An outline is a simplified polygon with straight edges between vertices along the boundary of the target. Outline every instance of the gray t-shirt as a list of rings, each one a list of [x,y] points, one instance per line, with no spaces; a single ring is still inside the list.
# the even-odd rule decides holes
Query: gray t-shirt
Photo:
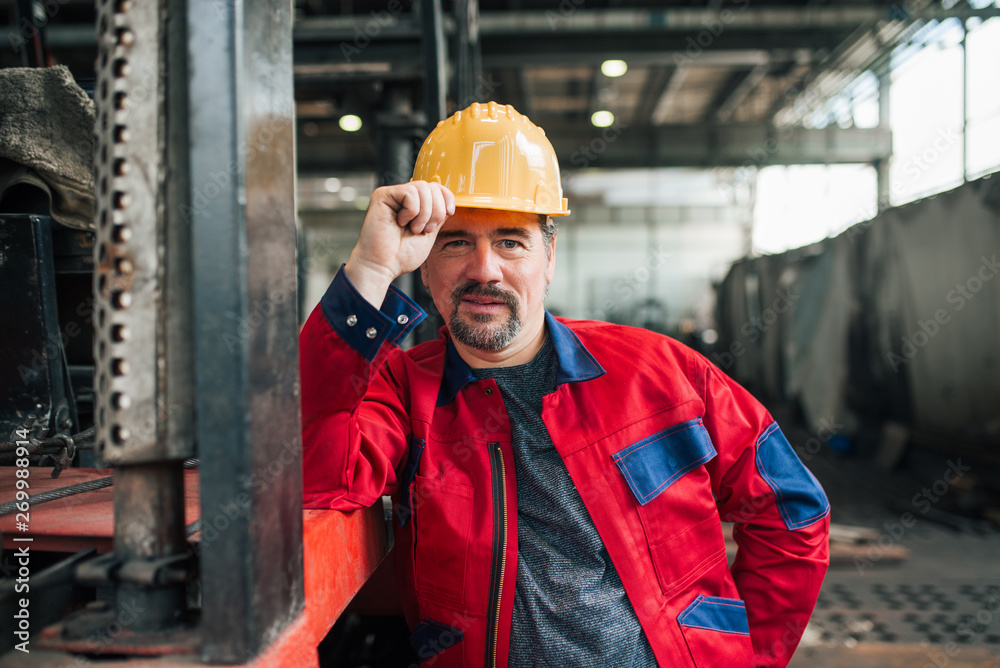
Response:
[[[518,530],[518,568],[511,634],[509,668],[519,668],[527,666],[633,668],[645,668],[657,665],[652,651],[604,545],[552,441],[541,416],[543,396],[555,390],[557,356],[550,337],[533,360],[525,365],[472,370],[477,379],[494,378],[501,392],[511,423],[517,485]]]

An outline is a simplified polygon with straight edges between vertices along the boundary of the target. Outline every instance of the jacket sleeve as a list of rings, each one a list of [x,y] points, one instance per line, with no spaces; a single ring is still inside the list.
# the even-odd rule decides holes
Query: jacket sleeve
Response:
[[[396,379],[385,360],[398,351],[397,345],[427,315],[404,294],[391,287],[380,309],[368,304],[349,282],[342,267],[300,333],[300,355],[304,501],[306,507],[351,510],[370,506],[383,494],[392,493],[395,482],[395,469],[407,451],[410,428],[405,384]]]
[[[745,602],[757,666],[778,667],[787,665],[799,642],[816,603],[829,560],[829,503],[819,483],[801,462],[775,422],[757,399],[707,361],[703,373],[704,422],[719,455],[708,464],[722,520],[733,523],[738,552],[732,568],[735,584]]]

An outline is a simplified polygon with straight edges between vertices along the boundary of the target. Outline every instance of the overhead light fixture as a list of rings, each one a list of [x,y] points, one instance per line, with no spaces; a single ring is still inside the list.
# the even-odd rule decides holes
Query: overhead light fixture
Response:
[[[339,124],[340,128],[347,132],[354,132],[358,130],[362,127],[362,120],[358,115],[348,114],[347,115],[341,116],[339,120]]]
[[[357,195],[356,188],[349,186],[344,186],[340,191],[340,197],[343,201],[348,202],[352,202],[356,199]]]
[[[338,192],[341,188],[341,180],[335,177],[330,177],[332,178],[327,178],[324,182],[324,187],[327,192],[334,193]]]
[[[627,63],[623,60],[605,60],[601,66],[601,73],[610,78],[620,77],[626,73],[628,68]]]
[[[613,112],[602,110],[593,113],[591,117],[591,121],[594,126],[597,127],[603,128],[611,126],[614,122],[615,118]]]

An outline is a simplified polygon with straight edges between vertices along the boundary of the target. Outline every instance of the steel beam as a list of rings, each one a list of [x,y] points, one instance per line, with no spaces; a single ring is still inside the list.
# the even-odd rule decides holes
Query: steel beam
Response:
[[[542,119],[541,124],[553,144],[563,169],[569,171],[585,168],[714,167],[744,165],[870,163],[890,155],[891,135],[886,128],[869,129],[829,127],[821,129],[778,128],[765,124],[703,124],[658,126],[617,124],[605,129],[581,129],[562,123],[547,123]],[[354,148],[344,147],[340,137],[321,134],[299,148],[300,174],[321,176],[338,171],[362,171],[375,169],[374,154],[366,155],[360,140]],[[350,155],[350,160],[336,154],[338,148]]]
[[[193,455],[192,371],[190,367],[190,296],[177,276],[189,274],[187,224],[176,213],[178,207],[166,207],[168,162],[172,153],[167,140],[167,106],[170,100],[166,90],[167,52],[161,12],[167,3],[102,4],[99,20],[100,25],[97,87],[95,97],[97,111],[95,289],[97,312],[94,347],[97,421],[97,455],[104,464],[123,465],[183,459]]]
[[[677,68],[672,66],[653,66],[648,70],[648,74],[642,90],[641,96],[634,112],[632,122],[637,125],[653,124],[653,114],[659,101],[663,96]]]
[[[652,113],[651,118],[653,126],[662,124],[669,114],[671,108],[679,95],[684,82],[689,73],[690,69],[689,65],[685,64],[680,64],[675,69],[660,97],[657,101]]]
[[[725,97],[720,97],[719,103],[713,116],[718,122],[725,122],[729,120],[735,111],[747,96],[763,81],[770,69],[770,63],[765,64],[759,64],[739,79],[736,87],[728,91]]]
[[[795,128],[779,129],[763,124],[695,124],[670,126],[620,127],[613,126],[602,131],[564,131],[557,127],[546,127],[546,132],[558,154],[561,166],[566,170],[596,167],[607,168],[664,167],[673,166],[702,167],[733,166],[762,166],[778,164],[800,164],[869,163],[891,152],[890,133],[884,129],[832,128],[817,129]]]
[[[474,99],[475,77],[473,70],[473,48],[478,44],[477,19],[476,15],[478,6],[477,0],[457,0],[454,7],[456,28],[454,37],[455,43],[455,54],[454,59],[456,63],[454,99],[459,101],[459,108],[463,108],[478,100]]]
[[[941,20],[951,17],[962,18],[999,16],[1000,8],[986,7],[979,9],[963,4],[947,8],[929,3],[917,9],[881,5],[772,7],[753,5],[747,0],[728,0],[718,3],[718,9],[681,7],[648,9],[584,9],[566,2],[558,10],[536,11],[486,12],[482,13],[481,28],[483,36],[567,33],[650,32],[659,34],[735,31],[800,31],[814,29],[853,29],[864,23],[894,19],[925,20]]]
[[[190,3],[187,11],[189,92],[190,220],[193,242],[195,365],[203,536],[201,547],[203,659],[214,662],[236,663],[258,654],[303,608],[300,430],[298,398],[294,184],[295,163],[292,80],[292,2],[230,1]]]
[[[745,0],[720,2],[718,9],[676,7],[652,9],[589,9],[575,6],[539,11],[488,11],[479,13],[479,32],[484,37],[533,34],[550,36],[554,34],[626,32],[630,33],[691,34],[704,30],[715,32],[730,31],[750,32],[771,31],[795,32],[819,29],[851,30],[864,23],[888,20],[942,20],[952,17],[963,19],[974,17],[987,18],[1000,15],[1000,8],[988,7],[976,8],[963,4],[947,8],[930,4],[912,11],[877,4],[833,7],[795,6],[770,7],[753,5]],[[295,42],[306,40],[354,39],[356,26],[364,34],[366,25],[376,21],[381,29],[367,31],[395,37],[417,31],[412,19],[408,14],[387,12],[299,19],[295,26]],[[449,21],[444,27],[448,32],[456,31],[456,26]]]
[[[146,611],[136,619],[134,633],[162,636],[187,621],[184,580],[165,582],[135,575],[157,572],[156,563],[183,561],[185,555],[182,460],[194,453],[191,364],[189,358],[191,310],[190,294],[179,274],[187,274],[189,250],[186,226],[167,205],[167,170],[175,147],[169,144],[167,126],[177,118],[165,112],[171,100],[165,85],[170,46],[163,18],[168,0],[143,3],[107,3],[98,6],[98,46],[96,100],[96,197],[95,290],[97,306],[94,352],[95,363],[96,455],[106,465],[115,465],[114,507],[115,536],[114,556],[99,580],[114,586],[118,614],[134,608]]]
[[[877,176],[878,208],[880,212],[892,206],[891,197],[890,156],[875,161]],[[885,128],[889,128],[891,115],[890,104],[891,72],[885,72],[878,78],[879,126]]]
[[[446,117],[447,68],[445,55],[446,49],[441,4],[441,0],[420,0],[420,15],[422,23],[422,51],[424,68],[423,72],[425,89],[424,98],[424,109],[429,125],[428,132],[441,120]]]

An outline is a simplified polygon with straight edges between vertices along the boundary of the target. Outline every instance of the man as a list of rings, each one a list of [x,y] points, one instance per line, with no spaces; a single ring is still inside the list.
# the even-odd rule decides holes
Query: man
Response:
[[[427,666],[784,666],[793,653],[813,609],[828,562],[828,500],[761,405],[697,353],[660,334],[610,324],[552,318],[543,305],[554,272],[557,240],[552,217],[567,214],[555,155],[543,132],[515,110],[492,103],[472,106],[438,125],[422,147],[412,182],[374,191],[357,246],[301,332],[305,491],[308,506],[349,510],[370,506],[384,494],[393,494],[397,581],[416,653]],[[401,352],[396,346],[425,315],[390,282],[417,268],[446,324],[438,339]],[[733,522],[739,550],[731,569],[727,564],[721,521]]]

